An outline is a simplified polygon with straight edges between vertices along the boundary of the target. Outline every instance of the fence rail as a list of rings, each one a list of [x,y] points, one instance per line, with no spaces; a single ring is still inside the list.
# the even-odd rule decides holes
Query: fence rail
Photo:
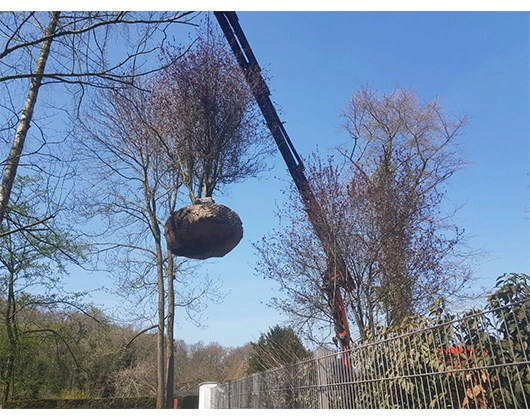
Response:
[[[307,408],[354,408],[358,409],[377,408],[530,408],[530,298],[524,300],[481,312],[475,310],[466,315],[433,322],[418,320],[415,331],[397,333],[383,332],[372,342],[355,345],[349,352],[340,353],[324,347],[317,350],[314,358],[219,385],[212,390],[211,408]]]

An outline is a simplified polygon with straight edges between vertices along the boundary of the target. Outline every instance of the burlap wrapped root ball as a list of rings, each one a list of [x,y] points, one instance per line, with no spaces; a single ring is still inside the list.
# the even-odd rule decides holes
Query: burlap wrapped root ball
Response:
[[[241,220],[235,212],[226,206],[212,202],[200,203],[185,207],[171,214],[165,225],[165,234],[169,249],[175,255],[201,260],[213,257],[223,257],[239,243],[243,236],[243,229]]]

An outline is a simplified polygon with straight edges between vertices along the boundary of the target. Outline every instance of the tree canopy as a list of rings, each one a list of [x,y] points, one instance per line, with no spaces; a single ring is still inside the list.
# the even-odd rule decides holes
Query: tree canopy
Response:
[[[252,350],[248,363],[248,374],[251,374],[294,363],[303,359],[309,357],[310,353],[305,348],[299,338],[291,327],[282,327],[277,325],[270,328],[267,333],[262,333],[257,342],[251,342]]]
[[[472,254],[466,250],[463,231],[453,220],[454,211],[446,206],[444,201],[447,183],[452,174],[465,164],[457,139],[466,123],[465,117],[453,117],[443,109],[438,99],[423,103],[412,90],[398,89],[390,94],[380,94],[371,88],[362,88],[354,93],[345,111],[345,127],[351,137],[351,146],[340,148],[336,156],[324,159],[314,154],[307,164],[308,178],[331,232],[336,237],[338,249],[330,250],[346,262],[351,279],[338,279],[329,286],[339,288],[344,294],[350,321],[362,337],[368,331],[373,331],[377,323],[399,324],[405,318],[427,308],[440,294],[449,299],[462,293],[471,277],[470,264]],[[299,325],[308,336],[326,340],[322,327],[330,322],[333,305],[323,291],[322,279],[327,267],[326,254],[311,227],[296,190],[292,188],[287,191],[286,207],[279,209],[281,226],[256,245],[260,259],[259,272],[279,282],[284,293],[273,300],[273,306],[288,314],[295,325]]]

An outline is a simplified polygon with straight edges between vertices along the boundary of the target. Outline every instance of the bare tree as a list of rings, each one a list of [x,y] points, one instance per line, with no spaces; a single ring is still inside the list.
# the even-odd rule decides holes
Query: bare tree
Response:
[[[175,210],[181,178],[162,152],[159,127],[154,110],[151,106],[151,97],[147,83],[142,90],[126,89],[119,92],[109,91],[93,104],[92,112],[78,123],[85,133],[82,141],[88,165],[87,172],[91,174],[85,196],[82,200],[88,207],[88,215],[105,221],[104,237],[107,243],[100,243],[100,250],[104,251],[112,271],[120,284],[124,295],[131,302],[136,293],[138,298],[133,304],[141,312],[140,302],[144,302],[145,309],[154,308],[157,314],[157,407],[161,409],[172,402],[173,378],[173,352],[173,328],[175,307],[183,307],[188,313],[190,319],[199,324],[204,302],[221,298],[214,281],[207,279],[201,282],[186,280],[183,270],[184,261],[177,262],[176,258],[166,248],[163,237],[163,226],[169,214]],[[153,308],[148,303],[152,297],[156,301]],[[175,281],[180,285],[180,290],[174,290]]]
[[[20,161],[23,155],[30,126],[34,120],[34,113],[40,91],[45,84],[61,84],[70,88],[69,92],[75,99],[78,107],[88,88],[108,88],[110,82],[124,83],[134,86],[136,77],[153,72],[157,69],[146,64],[149,58],[156,53],[169,25],[175,22],[186,22],[193,16],[188,12],[38,12],[2,12],[0,20],[0,83],[3,95],[0,105],[6,115],[0,129],[5,136],[12,136],[10,151],[6,159],[2,161],[3,173],[0,189],[0,226],[2,226]],[[22,105],[18,98],[28,84],[26,98]],[[119,50],[113,44],[113,40],[118,42]]]
[[[363,179],[365,186],[350,189],[353,200],[366,196],[370,203],[380,245],[378,258],[381,282],[380,298],[387,321],[391,324],[400,322],[407,316],[412,315],[418,307],[425,307],[433,298],[432,294],[442,292],[449,295],[459,289],[469,278],[470,273],[465,268],[466,264],[460,264],[454,259],[463,248],[463,230],[451,222],[454,212],[443,213],[442,206],[447,182],[452,175],[466,164],[457,140],[466,123],[466,117],[453,117],[441,106],[438,98],[428,103],[422,103],[412,90],[398,89],[389,95],[378,96],[376,91],[365,88],[353,95],[345,113],[347,120],[346,128],[353,140],[353,146],[347,153],[355,176]],[[449,270],[455,263],[459,270]]]
[[[470,263],[474,253],[466,249],[462,229],[453,222],[454,210],[444,211],[445,188],[451,175],[465,164],[457,140],[466,122],[465,118],[448,116],[437,100],[427,103],[420,102],[413,91],[398,89],[390,95],[379,96],[374,90],[363,88],[354,94],[345,113],[347,129],[353,140],[352,147],[340,149],[341,162],[313,157],[308,166],[309,178],[320,206],[325,210],[328,225],[335,233],[339,249],[335,250],[347,264],[352,281],[335,285],[344,291],[350,319],[363,338],[381,322],[398,325],[406,317],[422,311],[438,296],[458,297],[471,278]],[[328,333],[319,334],[319,328],[330,323],[329,303],[320,286],[325,269],[325,258],[303,213],[295,191],[291,191],[285,208],[280,210],[283,226],[256,246],[261,257],[260,272],[279,281],[285,295],[274,300],[273,305],[286,312],[318,341]]]
[[[170,405],[172,400],[174,359],[173,354],[173,338],[174,306],[181,306],[200,313],[199,298],[219,298],[213,282],[206,278],[204,286],[179,290],[179,300],[172,288],[175,281],[186,281],[182,272],[175,276],[182,265],[165,247],[161,235],[160,223],[173,214],[180,199],[177,195],[181,185],[186,187],[193,204],[198,197],[208,196],[225,185],[257,174],[265,166],[263,157],[274,150],[266,141],[264,123],[254,103],[249,89],[232,57],[211,30],[207,30],[188,48],[167,48],[162,73],[151,78],[135,81],[137,89],[123,87],[103,95],[94,103],[91,112],[78,123],[90,138],[84,144],[90,166],[96,167],[90,160],[96,158],[99,163],[91,190],[95,192],[92,201],[99,217],[108,215],[108,225],[119,240],[111,247],[118,257],[113,259],[115,269],[121,264],[120,275],[128,273],[127,289],[137,285],[138,290],[151,291],[149,284],[153,274],[157,277],[158,349],[158,367],[157,406]],[[164,331],[168,338],[164,349]]]

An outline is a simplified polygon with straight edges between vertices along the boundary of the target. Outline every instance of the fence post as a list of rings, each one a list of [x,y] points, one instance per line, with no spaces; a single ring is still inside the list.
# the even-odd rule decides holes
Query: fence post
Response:
[[[327,389],[328,382],[327,379],[327,370],[325,364],[327,354],[323,348],[318,348],[316,352],[317,374],[317,389],[319,400],[319,409],[329,409],[329,405]]]
[[[252,376],[252,408],[255,409],[259,409],[260,387],[259,380],[260,382],[260,375],[257,373]]]
[[[199,385],[199,402],[198,409],[209,409],[216,408],[214,403],[212,405],[212,390],[219,385],[215,382],[204,382]]]

